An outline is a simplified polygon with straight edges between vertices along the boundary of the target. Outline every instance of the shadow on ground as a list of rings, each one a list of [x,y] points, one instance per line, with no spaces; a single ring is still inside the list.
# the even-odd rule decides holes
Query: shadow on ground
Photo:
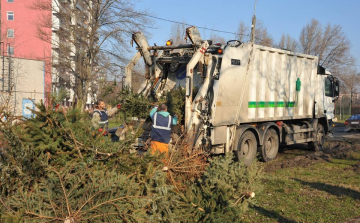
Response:
[[[268,210],[262,207],[257,206],[253,206],[252,209],[256,210],[260,214],[269,218],[276,219],[277,219],[278,222],[287,223],[297,223],[296,221],[286,218],[277,213],[278,212]]]
[[[300,182],[301,184],[309,186],[315,189],[324,191],[331,194],[339,197],[343,196],[347,196],[352,198],[356,200],[360,200],[360,192],[355,190],[354,190],[339,186],[335,186],[323,183],[315,182],[308,182],[298,179],[293,179],[296,181]]]

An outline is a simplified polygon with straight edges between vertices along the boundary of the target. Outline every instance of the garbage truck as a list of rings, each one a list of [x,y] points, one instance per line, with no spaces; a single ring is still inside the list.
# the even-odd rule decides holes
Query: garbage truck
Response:
[[[185,101],[185,119],[184,126],[194,148],[202,147],[215,154],[233,152],[247,164],[251,163],[257,153],[264,162],[273,160],[277,155],[280,145],[286,145],[306,143],[316,151],[321,150],[325,140],[325,136],[333,131],[334,111],[334,101],[339,97],[339,80],[320,65],[318,57],[255,44],[253,42],[245,43],[235,40],[228,41],[225,45],[214,43],[210,40],[203,40],[197,28],[193,26],[186,29],[186,35],[191,44],[172,45],[171,39],[165,46],[149,46],[147,39],[141,32],[134,33],[132,37],[137,46],[137,52],[126,68],[126,83],[130,86],[132,69],[142,56],[145,62],[146,78],[139,89],[139,93],[151,97],[159,97],[178,87],[186,88]]]

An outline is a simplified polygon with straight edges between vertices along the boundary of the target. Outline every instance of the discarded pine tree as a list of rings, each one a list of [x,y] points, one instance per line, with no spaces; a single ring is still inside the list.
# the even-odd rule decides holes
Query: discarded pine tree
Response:
[[[115,143],[100,133],[93,130],[88,116],[75,108],[64,110],[60,107],[37,104],[36,117],[18,122],[15,126],[2,121],[0,129],[2,140],[8,141],[0,156],[1,170],[1,197],[0,216],[3,221],[44,222],[63,222],[67,220],[75,222],[201,222],[236,221],[245,213],[248,202],[254,202],[250,192],[260,193],[261,168],[256,162],[248,168],[240,162],[234,162],[231,155],[207,159],[208,155],[201,151],[189,155],[183,143],[175,144],[170,155],[169,168],[167,172],[162,171],[162,156],[152,156],[147,153],[141,155],[130,153],[132,144],[137,135],[128,134],[124,140]],[[56,105],[58,100],[54,98],[51,104]]]

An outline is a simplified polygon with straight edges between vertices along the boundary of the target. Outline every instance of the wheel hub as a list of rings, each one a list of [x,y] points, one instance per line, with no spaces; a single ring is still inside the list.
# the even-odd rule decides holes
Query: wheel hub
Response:
[[[249,145],[250,147],[249,142],[250,141],[246,141],[243,146],[242,149],[243,156],[244,155],[248,154],[249,150]]]
[[[272,147],[272,141],[270,137],[266,142],[265,144],[265,148],[266,152],[270,152]]]

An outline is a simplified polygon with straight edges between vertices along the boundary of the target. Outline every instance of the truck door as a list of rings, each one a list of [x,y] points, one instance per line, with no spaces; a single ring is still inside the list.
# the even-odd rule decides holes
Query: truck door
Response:
[[[330,118],[330,120],[334,118],[334,111],[335,107],[334,106],[334,102],[337,98],[339,95],[339,83],[335,78],[330,75],[324,78],[325,83],[324,84],[324,112],[327,117],[328,121]]]

